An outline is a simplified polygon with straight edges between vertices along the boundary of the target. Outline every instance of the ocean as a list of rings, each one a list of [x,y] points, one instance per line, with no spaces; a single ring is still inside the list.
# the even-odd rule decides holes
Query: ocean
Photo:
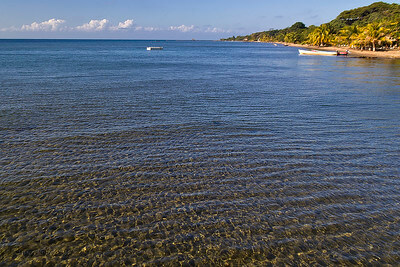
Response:
[[[262,43],[199,41],[49,40],[0,40],[0,265],[174,265],[194,266],[211,265],[251,266],[256,265],[375,265],[400,263],[400,60],[310,56],[299,56],[296,48]],[[163,51],[147,51],[146,46],[163,46]]]

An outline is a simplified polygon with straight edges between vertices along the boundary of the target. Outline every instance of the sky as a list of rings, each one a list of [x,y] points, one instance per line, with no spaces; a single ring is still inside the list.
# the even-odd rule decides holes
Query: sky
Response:
[[[337,0],[333,1],[325,0],[229,0],[0,0],[0,38],[53,38],[116,39],[170,39],[175,40],[196,39],[215,40],[232,36],[243,35],[265,30],[285,28],[299,21],[303,22],[307,25],[318,25],[331,21],[342,11],[368,5],[378,1],[358,0]],[[400,3],[392,0],[388,3]]]

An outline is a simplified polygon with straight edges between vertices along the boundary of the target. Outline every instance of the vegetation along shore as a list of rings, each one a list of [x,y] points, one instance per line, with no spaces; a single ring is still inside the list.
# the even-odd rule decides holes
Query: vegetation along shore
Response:
[[[235,36],[221,40],[226,41],[270,42],[279,43],[284,43],[289,45],[328,50],[350,50],[351,55],[359,57],[371,57],[400,58],[400,5],[395,3],[391,4],[381,2],[377,2],[370,5],[350,10],[344,11],[332,21],[318,26],[312,25],[307,28],[303,22],[297,22],[289,27],[284,29],[259,32],[244,36]]]

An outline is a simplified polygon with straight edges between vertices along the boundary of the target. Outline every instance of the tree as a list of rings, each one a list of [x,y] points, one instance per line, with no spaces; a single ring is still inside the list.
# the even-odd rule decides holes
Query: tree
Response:
[[[366,35],[363,28],[360,28],[360,32],[355,36],[353,37],[351,42],[350,45],[361,49],[362,50],[366,47],[368,43],[367,40]]]
[[[339,44],[350,45],[351,45],[352,41],[357,38],[357,37],[360,32],[360,30],[358,26],[356,25],[349,25],[351,26],[346,26],[342,28],[337,36],[337,41]]]
[[[297,33],[293,32],[290,32],[285,35],[284,40],[287,43],[297,43],[299,41],[299,37]]]
[[[388,21],[385,25],[386,29],[387,27],[388,33],[385,39],[388,39],[392,46],[393,45],[398,45],[400,41],[400,21]]]
[[[331,26],[328,24],[322,24],[322,25],[318,27],[311,33],[309,37],[309,41],[314,45],[323,46],[330,44],[334,38],[333,34],[333,30]]]
[[[297,31],[301,30],[306,29],[306,27],[304,23],[302,22],[297,22],[295,23],[290,27],[289,28],[290,31]]]
[[[291,26],[281,30],[273,29],[244,36],[231,37],[225,40],[244,40],[253,41],[284,42],[310,44],[321,46],[325,46],[334,44],[355,46],[360,48],[371,47],[375,52],[378,46],[389,46],[394,47],[400,45],[400,4],[389,4],[382,2],[378,2],[367,6],[351,10],[344,11],[335,19],[328,23],[317,27],[313,25],[307,27],[301,22],[296,22]]]
[[[381,41],[385,39],[383,38],[387,35],[385,34],[389,31],[384,27],[383,27],[382,23],[376,22],[374,22],[369,24],[364,28],[364,32],[366,40],[368,43],[372,44],[373,50],[374,51],[376,51],[376,46],[380,40]]]

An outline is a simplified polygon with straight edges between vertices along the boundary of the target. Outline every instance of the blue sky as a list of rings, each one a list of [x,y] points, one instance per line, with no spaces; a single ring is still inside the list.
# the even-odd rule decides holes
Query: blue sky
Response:
[[[341,11],[371,4],[376,1],[358,0],[337,0],[333,1],[319,0],[288,0],[284,1],[260,0],[0,0],[0,38],[108,38],[141,39],[218,39],[235,35],[241,35],[259,31],[287,27],[298,21],[304,22],[307,26],[312,24],[319,25],[335,18]]]

